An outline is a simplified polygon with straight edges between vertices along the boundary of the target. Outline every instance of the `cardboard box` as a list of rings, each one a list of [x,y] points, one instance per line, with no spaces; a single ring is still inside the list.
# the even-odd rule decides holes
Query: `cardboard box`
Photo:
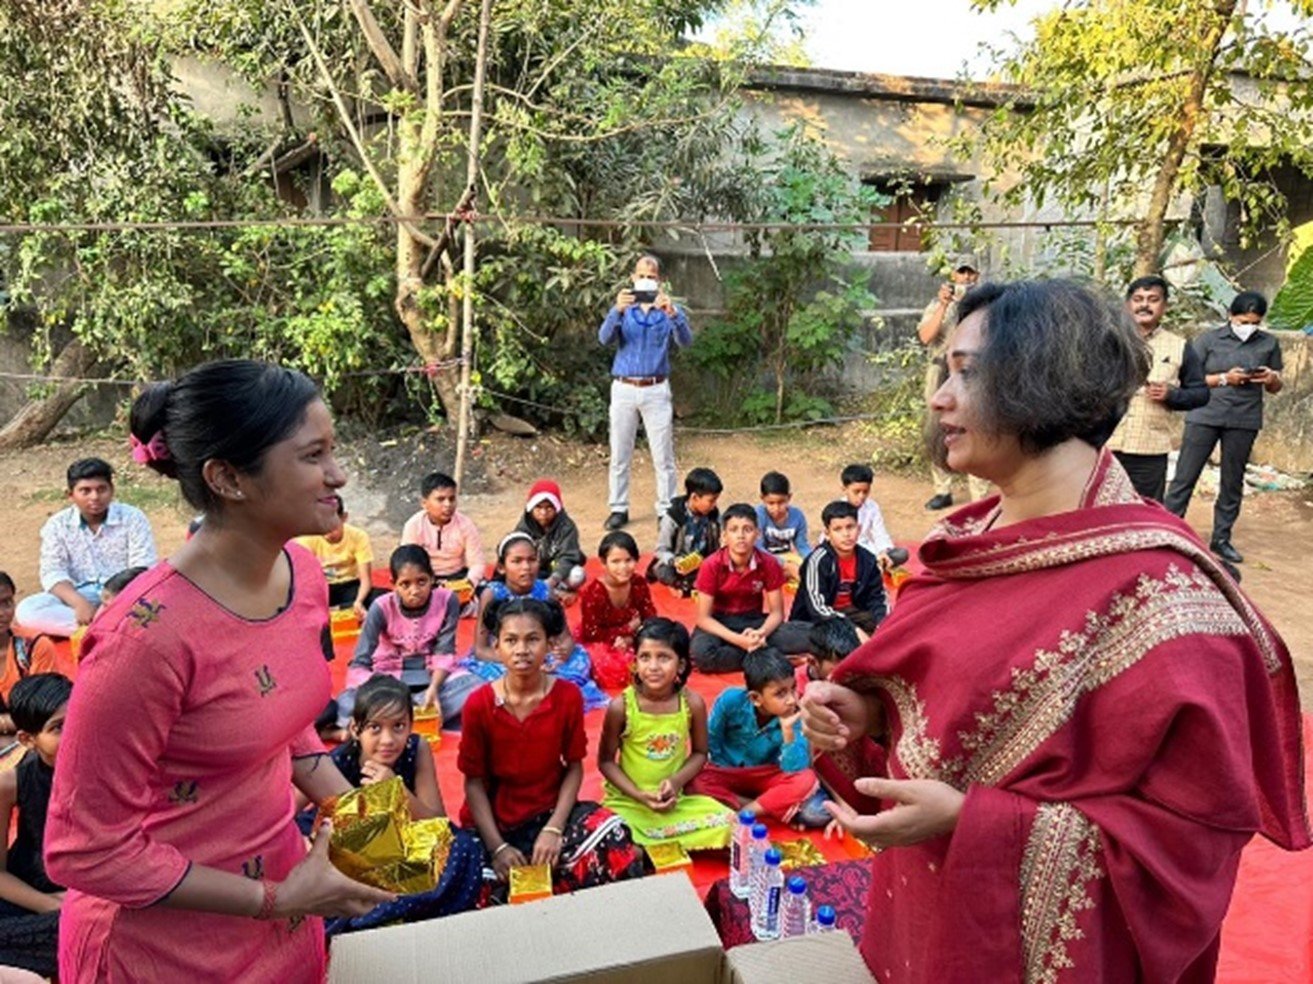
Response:
[[[532,982],[586,982],[590,984],[724,984],[725,958],[717,932],[690,882],[684,878],[655,877],[617,883],[545,900],[532,905],[500,907],[423,922],[347,934],[332,940],[329,984],[398,984],[440,981],[449,984],[528,984]],[[808,976],[777,979],[795,984]]]
[[[733,947],[726,955],[727,984],[792,984],[809,981],[823,981],[827,984],[871,984],[874,980],[849,935],[841,930],[825,933]]]

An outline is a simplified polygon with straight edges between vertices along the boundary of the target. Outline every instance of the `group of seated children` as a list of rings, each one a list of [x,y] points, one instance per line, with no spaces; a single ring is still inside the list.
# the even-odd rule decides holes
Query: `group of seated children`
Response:
[[[687,629],[667,617],[649,617],[633,632],[634,655],[629,683],[607,708],[596,761],[605,783],[602,804],[579,799],[586,748],[583,693],[548,670],[550,655],[563,629],[560,605],[521,595],[492,602],[483,613],[489,644],[505,673],[471,693],[464,706],[457,766],[464,779],[465,801],[458,814],[464,836],[478,836],[485,867],[482,903],[505,901],[510,869],[529,864],[550,866],[555,892],[570,891],[645,874],[648,864],[636,846],[675,842],[690,850],[725,848],[738,810],[747,810],[801,827],[822,827],[830,821],[799,723],[799,685],[826,675],[858,640],[850,622],[835,616],[812,627],[814,653],[797,670],[777,652],[747,663],[744,686],[725,690],[709,714],[704,700],[685,686],[692,669]],[[428,745],[412,733],[412,691],[391,677],[376,674],[357,690],[348,740],[332,756],[349,781],[366,785],[399,776],[409,792],[415,817],[441,815],[444,810]]]
[[[692,667],[707,673],[740,672],[750,657],[789,656],[795,663],[810,651],[809,629],[816,620],[834,616],[850,619],[863,640],[887,613],[882,576],[897,553],[870,493],[871,468],[853,464],[842,473],[845,496],[822,510],[823,536],[813,549],[803,511],[792,504],[788,477],[773,471],[761,478],[761,505],[734,504],[721,513],[717,506],[723,486],[715,471],[697,467],[686,476],[686,495],[676,498],[660,523],[658,545],[644,578],[636,577],[640,548],[623,530],[607,534],[599,546],[602,576],[586,581],[578,528],[565,510],[558,484],[544,479],[531,486],[518,526],[497,545],[495,575],[484,581],[483,548],[476,525],[456,509],[457,489],[451,477],[433,472],[421,482],[421,509],[405,523],[401,545],[390,559],[393,592],[370,592],[368,537],[347,523],[336,533],[306,541],[325,564],[338,602],[358,607],[371,598],[347,680],[333,714],[339,740],[351,716],[355,689],[373,673],[389,674],[410,687],[417,705],[435,707],[446,728],[457,728],[466,699],[481,681],[496,680],[505,673],[488,630],[478,622],[471,651],[456,653],[456,622],[463,613],[485,617],[493,604],[527,597],[557,606],[579,601],[580,619],[577,640],[563,617],[549,647],[548,671],[580,688],[587,709],[603,706],[630,681],[637,627],[657,614],[649,583],[658,581],[681,593],[696,593],[697,616],[690,644]],[[791,576],[798,588],[786,614],[783,589]]]

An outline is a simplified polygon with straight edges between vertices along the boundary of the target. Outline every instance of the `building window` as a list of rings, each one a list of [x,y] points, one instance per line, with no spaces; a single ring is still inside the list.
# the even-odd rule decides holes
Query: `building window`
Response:
[[[866,182],[883,195],[890,197],[892,201],[873,210],[873,221],[885,224],[871,227],[869,235],[869,250],[873,252],[923,252],[926,248],[926,230],[916,227],[916,223],[934,221],[937,203],[948,187],[947,183],[915,177],[873,179]]]

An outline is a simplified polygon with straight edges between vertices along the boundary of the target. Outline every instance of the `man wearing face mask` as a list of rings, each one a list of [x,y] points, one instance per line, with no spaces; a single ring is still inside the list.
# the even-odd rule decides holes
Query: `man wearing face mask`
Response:
[[[659,261],[652,255],[643,255],[636,261],[631,278],[633,287],[622,289],[599,329],[599,340],[603,345],[618,344],[612,367],[610,406],[610,433],[609,516],[604,525],[607,530],[617,530],[629,523],[630,466],[640,418],[648,440],[655,474],[657,518],[663,517],[678,486],[673,441],[673,404],[669,378],[669,346],[687,347],[693,340],[686,314],[673,303],[661,286]]]
[[[1107,444],[1122,465],[1139,495],[1162,502],[1165,496],[1168,455],[1180,433],[1180,425],[1172,413],[1196,409],[1208,403],[1211,392],[1204,380],[1200,357],[1184,338],[1161,327],[1169,293],[1168,283],[1158,275],[1135,279],[1126,290],[1127,308],[1150,352],[1151,368],[1145,384],[1133,395],[1126,413]]]
[[[1268,307],[1263,295],[1253,292],[1242,292],[1230,303],[1230,323],[1202,334],[1193,342],[1212,394],[1208,404],[1188,413],[1177,468],[1164,505],[1177,516],[1184,516],[1198,477],[1217,443],[1221,442],[1221,472],[1210,546],[1215,555],[1235,565],[1244,561],[1231,542],[1231,532],[1241,508],[1245,468],[1262,421],[1264,393],[1277,394],[1281,389],[1282,353],[1275,337],[1259,328]]]
[[[957,302],[980,280],[979,262],[972,254],[961,254],[953,260],[949,281],[941,285],[936,297],[926,308],[917,328],[918,339],[928,350],[930,358],[925,377],[925,400],[927,407],[947,376],[946,351],[949,337],[957,322]],[[950,507],[953,503],[952,489],[953,473],[931,463],[934,494],[925,506],[927,510],[936,511]],[[969,493],[973,501],[985,497],[989,492],[989,483],[974,476],[967,476]]]

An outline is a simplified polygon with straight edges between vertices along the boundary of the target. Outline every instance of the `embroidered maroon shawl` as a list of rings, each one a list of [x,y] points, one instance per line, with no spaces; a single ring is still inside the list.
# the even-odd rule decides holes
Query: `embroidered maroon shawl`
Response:
[[[872,639],[839,666],[835,681],[880,695],[889,723],[887,747],[870,742],[818,760],[818,769],[859,809],[878,807],[855,792],[850,779],[879,773],[887,751],[891,777],[941,779],[968,794],[953,835],[877,854],[862,953],[879,981],[1210,981],[1241,850],[1256,831],[1291,850],[1310,845],[1303,787],[1300,716],[1293,670],[1283,642],[1182,521],[1136,496],[1119,464],[1105,450],[1090,478],[1080,510],[990,531],[996,499],[955,511],[920,548],[925,571],[904,585],[896,608]]]

